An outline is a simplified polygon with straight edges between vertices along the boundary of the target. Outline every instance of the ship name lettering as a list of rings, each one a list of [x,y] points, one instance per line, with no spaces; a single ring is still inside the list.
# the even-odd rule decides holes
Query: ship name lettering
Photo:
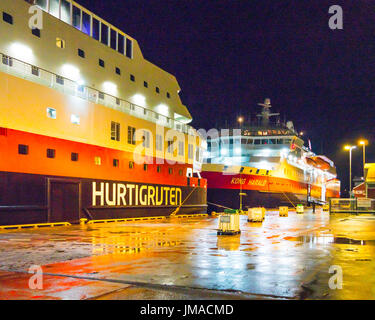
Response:
[[[168,205],[177,206],[181,204],[182,196],[182,192],[181,188],[175,187],[167,187],[147,185],[140,185],[119,183],[99,182],[92,182],[92,206],[127,206],[125,205],[134,206],[164,206]]]

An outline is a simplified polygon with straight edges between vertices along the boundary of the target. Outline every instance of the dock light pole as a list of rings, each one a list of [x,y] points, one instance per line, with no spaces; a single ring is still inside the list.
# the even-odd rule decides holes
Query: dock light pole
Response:
[[[240,207],[239,209],[241,213],[242,211],[243,205],[243,201],[242,196],[244,195],[242,191],[242,170],[243,172],[242,165],[242,156],[241,154],[241,159],[240,166],[241,164],[240,173],[240,194],[239,192],[240,200]],[[242,140],[241,142],[242,134],[242,124],[244,120],[245,119],[241,116],[240,115],[237,119],[237,121],[240,125],[241,132],[240,137],[240,145],[242,148]]]
[[[365,181],[365,155],[366,157],[365,150],[367,142],[366,140],[360,140],[359,143],[359,145],[362,145],[363,151],[363,178]]]
[[[357,146],[353,146],[347,145],[343,148],[348,151],[349,151],[349,169],[350,185],[349,192],[350,190],[350,195],[351,197],[352,189],[352,150],[357,148],[355,147]]]

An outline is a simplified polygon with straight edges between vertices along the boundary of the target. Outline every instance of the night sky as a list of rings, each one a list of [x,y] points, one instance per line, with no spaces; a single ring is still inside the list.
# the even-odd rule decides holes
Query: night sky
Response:
[[[193,127],[208,129],[235,120],[240,113],[247,118],[250,113],[253,117],[259,110],[256,104],[270,97],[274,112],[281,112],[281,119],[292,120],[297,130],[304,131],[311,140],[314,152],[326,155],[335,162],[343,187],[347,188],[349,164],[348,153],[342,149],[345,143],[356,143],[359,137],[367,138],[370,144],[366,150],[368,162],[375,162],[375,83],[374,79],[375,63],[375,4],[372,0],[340,1],[327,1],[225,0],[76,0],[81,4],[133,37],[138,41],[145,58],[176,76],[182,89],[181,97],[194,118]],[[344,13],[344,30],[332,30],[328,27],[329,7],[336,4],[342,6]],[[353,150],[353,176],[362,174],[362,149]]]

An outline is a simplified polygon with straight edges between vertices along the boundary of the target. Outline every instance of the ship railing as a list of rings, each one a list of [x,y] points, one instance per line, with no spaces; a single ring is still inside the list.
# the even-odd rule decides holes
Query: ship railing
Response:
[[[37,67],[4,54],[0,53],[1,58],[0,63],[0,71],[36,83],[52,88],[67,95],[75,96],[88,101],[105,106],[112,109],[117,110],[135,117],[149,121],[161,126],[176,130],[186,134],[195,135],[197,134],[196,130],[187,124],[183,123],[144,107],[135,104],[125,100],[84,85],[81,85],[78,81],[74,81]]]

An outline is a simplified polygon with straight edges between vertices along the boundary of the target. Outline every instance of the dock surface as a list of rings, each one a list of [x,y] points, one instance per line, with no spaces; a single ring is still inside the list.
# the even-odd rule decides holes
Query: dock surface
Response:
[[[375,216],[339,214],[332,215],[319,209],[314,215],[310,209],[303,214],[289,213],[289,217],[279,217],[278,211],[267,211],[264,223],[247,223],[247,216],[241,216],[241,234],[234,236],[217,236],[218,217],[174,218],[158,221],[148,221],[66,226],[51,228],[16,230],[4,230],[0,232],[0,299],[179,299],[375,299]],[[27,273],[32,265],[41,266],[43,273],[43,289],[31,289],[28,284],[32,274]],[[339,266],[343,273],[343,289],[330,289],[328,283],[333,274],[328,272],[331,266]]]

